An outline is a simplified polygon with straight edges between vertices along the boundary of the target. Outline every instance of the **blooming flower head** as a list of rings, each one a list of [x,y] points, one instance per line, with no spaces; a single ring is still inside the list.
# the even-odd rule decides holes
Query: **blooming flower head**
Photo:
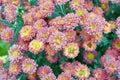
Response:
[[[46,75],[42,78],[40,79],[43,80],[56,80],[56,76],[52,73],[50,73]]]
[[[104,34],[105,33],[110,33],[112,30],[110,25],[107,21],[103,29]]]
[[[67,30],[63,32],[65,35],[67,39],[68,44],[70,42],[74,42],[75,40],[76,32],[73,30]]]
[[[60,5],[64,4],[68,1],[70,0],[55,0],[55,3],[59,5]]]
[[[24,13],[22,16],[24,23],[24,24],[29,25],[29,24],[33,24],[34,19],[33,15],[34,17],[34,13],[28,12],[29,13]]]
[[[70,58],[74,58],[78,56],[79,52],[79,47],[77,43],[68,43],[66,47],[64,48],[64,52],[63,53],[66,57]]]
[[[40,29],[39,29],[37,33],[36,39],[37,39],[45,43],[46,43],[48,39],[50,34],[49,29],[50,28],[44,27]]]
[[[113,58],[110,59],[106,61],[104,66],[108,74],[112,74],[116,72],[118,68],[119,61],[118,61]]]
[[[36,73],[31,73],[33,74],[30,73],[28,74],[27,75],[28,79],[31,80],[36,80]]]
[[[86,2],[85,0],[85,4],[84,6],[88,11],[89,9],[89,11],[93,9],[94,6],[92,1],[87,0]]]
[[[20,49],[20,46],[18,45],[12,45],[14,46],[10,47],[9,52],[9,57],[10,61],[15,61],[13,60],[18,61],[22,58],[22,53]]]
[[[21,0],[10,0],[12,4],[18,6],[21,2]]]
[[[112,48],[118,50],[116,51],[120,51],[120,39],[115,39],[112,43]]]
[[[89,13],[89,16],[87,21],[84,25],[84,28],[83,28],[88,34],[93,35],[98,34],[96,33],[102,32],[105,25],[105,19],[101,16],[94,13]]]
[[[101,7],[106,13],[109,9],[109,5],[106,3],[102,3],[101,6]]]
[[[104,80],[106,78],[106,74],[104,70],[102,68],[99,68],[95,69],[92,73],[92,75],[98,80]]]
[[[56,18],[51,20],[49,23],[52,27],[53,26],[57,27],[57,29],[62,30],[60,29],[64,29],[64,25],[65,21],[64,23],[64,18],[63,18],[59,16],[57,17]]]
[[[111,0],[100,0],[101,3],[107,3]]]
[[[84,61],[89,64],[92,64],[97,55],[96,51],[85,51],[83,55]]]
[[[68,75],[73,75],[74,67],[74,65],[73,64],[68,62],[65,62],[60,65],[61,68],[64,72],[70,74]]]
[[[7,4],[5,7],[4,12],[5,14],[16,10],[16,6],[12,4]]]
[[[9,76],[8,71],[7,69],[2,68],[0,71],[0,79],[3,80],[7,80],[8,78],[8,74]]]
[[[78,24],[78,20],[79,20],[76,14],[71,13],[67,14],[64,18],[65,24],[64,25],[66,29],[74,29],[74,26],[75,28]]]
[[[35,72],[36,72],[37,68],[37,65],[34,60],[30,59],[31,58],[26,58],[22,63],[22,71],[25,73],[29,73],[27,74],[31,73],[31,74]]]
[[[43,42],[42,42],[39,40],[36,39],[32,40],[29,44],[29,51],[33,53],[33,54],[37,54],[43,50],[44,50],[44,46]]]
[[[93,51],[96,49],[96,43],[95,43],[92,41],[88,40],[89,41],[85,41],[83,44],[83,47],[86,49],[84,50]]]
[[[12,22],[16,19],[17,14],[14,10],[13,12],[6,13],[5,17],[7,21]]]
[[[120,26],[120,17],[118,17],[116,21],[116,24],[119,28]]]
[[[27,25],[25,26],[21,29],[20,34],[21,39],[25,40],[23,41],[28,41],[32,39],[35,35],[36,31],[35,30],[32,26]]]
[[[105,54],[106,54],[112,57],[117,58],[119,54],[117,50],[113,49],[109,49],[107,50],[106,50]]]
[[[99,15],[103,15],[104,12],[101,7],[94,7],[93,10],[93,12]]]
[[[5,42],[10,44],[12,42],[13,34],[14,36],[14,31],[10,28],[6,28],[2,30],[1,35],[1,40],[5,41]]]
[[[79,78],[80,80],[84,80],[88,78],[90,74],[90,72],[87,66],[80,64],[76,66],[75,65],[74,76]]]
[[[52,34],[51,34],[48,41],[51,47],[55,49],[56,50],[60,50],[65,47],[67,43],[66,38],[64,33],[60,32],[56,32]]]
[[[80,8],[80,9],[75,10],[75,14],[79,17],[81,18],[82,17],[89,12],[86,11],[88,10],[84,8]]]
[[[54,63],[58,61],[58,58],[56,54],[54,55],[48,54],[44,57],[51,63]]]
[[[52,48],[51,47],[48,43],[45,48],[46,54],[54,56],[55,54],[56,56],[57,51]]]
[[[39,67],[37,71],[37,76],[38,74],[39,78],[43,78],[47,75],[51,73],[52,73],[52,71],[50,67],[46,65],[44,66]]]
[[[47,25],[48,24],[44,21],[46,20],[41,19],[37,20],[34,24],[34,27],[37,31],[43,27],[46,27]]]
[[[21,67],[19,63],[15,61],[11,62],[10,63],[9,72],[11,75],[15,75],[15,76],[19,74],[21,71]]]
[[[63,72],[58,76],[57,80],[72,80],[74,78],[70,77],[72,76],[67,73]]]
[[[70,8],[74,9],[75,10],[81,7],[83,7],[85,0],[72,0],[70,3]]]
[[[40,4],[41,10],[43,10],[44,13],[45,11],[46,17],[51,15],[54,10],[55,7],[53,2],[47,2],[43,3],[41,6]]]
[[[116,32],[117,35],[120,40],[120,28],[119,26]]]

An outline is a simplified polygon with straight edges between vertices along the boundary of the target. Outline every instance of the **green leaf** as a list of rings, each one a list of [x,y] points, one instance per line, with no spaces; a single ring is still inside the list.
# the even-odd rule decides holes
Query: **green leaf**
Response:
[[[6,69],[8,69],[10,64],[10,61],[7,61],[4,65],[3,63],[3,67]]]
[[[92,0],[92,1],[94,5],[95,6],[99,6],[100,5],[100,1],[98,0]]]
[[[17,80],[28,80],[27,77],[28,76],[24,73],[20,73],[17,77]]]
[[[37,5],[37,0],[29,0],[30,5],[33,6]]]
[[[13,29],[14,27],[12,24],[5,20],[1,19],[0,18],[0,22]]]

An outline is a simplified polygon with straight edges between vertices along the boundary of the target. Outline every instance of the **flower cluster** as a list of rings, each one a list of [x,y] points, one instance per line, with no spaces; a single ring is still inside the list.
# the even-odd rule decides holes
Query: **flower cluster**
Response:
[[[110,7],[109,4],[120,4],[120,0],[98,0],[100,5],[96,6],[93,0],[0,0],[0,41],[4,41],[10,45],[9,51],[8,49],[9,68],[4,68],[4,62],[0,59],[0,80],[16,80],[21,74],[26,76],[28,80],[35,80],[39,79],[44,80],[71,80],[75,79],[80,80],[120,80],[120,19],[119,15],[114,21],[114,19],[110,19],[106,16],[110,13],[115,14],[114,10],[108,13]],[[59,68],[58,73],[56,69],[56,68]]]

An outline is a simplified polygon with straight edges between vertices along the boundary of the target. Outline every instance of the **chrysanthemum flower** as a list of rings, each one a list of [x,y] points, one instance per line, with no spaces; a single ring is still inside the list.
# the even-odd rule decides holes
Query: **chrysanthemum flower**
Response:
[[[56,54],[55,55],[51,55],[47,54],[45,57],[50,63],[54,63],[58,61],[58,58]]]
[[[68,75],[73,75],[74,67],[74,65],[73,64],[68,62],[65,62],[60,65],[61,68],[64,72],[70,74]]]
[[[21,0],[10,0],[12,4],[18,6],[20,3],[21,5]]]
[[[100,0],[101,3],[107,3],[111,0]]]
[[[74,9],[75,10],[81,7],[83,7],[85,0],[72,0],[70,3],[70,8]]]
[[[75,14],[80,18],[86,14],[88,13],[87,9],[83,8],[82,8],[75,10]]]
[[[65,21],[64,23],[64,18],[63,18],[59,16],[57,17],[54,19],[53,19],[49,22],[50,26],[54,26],[58,28],[56,29],[62,30],[60,29],[64,29],[64,25]]]
[[[14,11],[10,12],[9,12],[5,14],[5,17],[7,21],[12,22],[16,19],[17,13]]]
[[[74,78],[70,77],[72,76],[67,73],[63,72],[58,76],[57,80],[72,80]]]
[[[45,43],[46,43],[48,39],[50,34],[49,29],[50,28],[44,27],[40,29],[39,29],[37,33],[36,39],[37,39]]]
[[[116,21],[116,24],[119,28],[120,26],[120,17],[118,17]]]
[[[78,56],[79,52],[79,47],[77,43],[68,43],[66,47],[64,49],[63,55],[64,55],[69,58],[74,58]]]
[[[50,73],[46,75],[42,78],[40,79],[43,80],[56,80],[56,76],[52,73]]]
[[[104,11],[103,11],[101,7],[95,7],[94,6],[93,11],[95,14],[103,16]]]
[[[109,9],[109,5],[106,3],[102,3],[101,6],[101,7],[106,13]]]
[[[44,50],[44,46],[43,42],[42,42],[39,40],[35,39],[31,41],[29,45],[29,51],[33,53],[33,54],[37,54],[43,50]]]
[[[96,48],[96,43],[93,43],[95,42],[88,40],[90,41],[85,41],[83,44],[83,48],[84,46],[85,50],[90,51],[94,51]]]
[[[22,63],[22,69],[24,73],[29,73],[27,74],[31,73],[31,74],[36,72],[37,68],[38,65],[35,63],[35,61],[29,58],[26,58]]]
[[[108,22],[110,25],[111,30],[114,30],[116,27],[116,22],[114,21],[110,21]]]
[[[13,34],[14,36],[14,31],[10,28],[6,28],[2,30],[1,35],[1,39],[7,43],[11,43],[12,42]]]
[[[45,48],[46,54],[50,55],[54,55],[52,56],[56,55],[57,51],[52,48],[51,47],[48,43]]]
[[[73,30],[67,30],[63,32],[65,35],[67,39],[68,44],[70,42],[74,42],[75,40],[76,32]]]
[[[45,2],[44,4],[40,5],[41,9],[41,11],[42,9],[44,13],[45,11],[46,17],[51,15],[55,8],[54,3],[52,2],[47,2],[49,1]]]
[[[76,14],[70,13],[68,14],[64,17],[64,20],[65,24],[64,25],[66,29],[74,29],[78,24],[79,19],[78,18]]]
[[[50,67],[45,65],[46,66],[43,66],[39,67],[37,71],[37,76],[38,74],[39,78],[43,78],[47,75],[51,73],[52,73],[52,71]]]
[[[94,6],[92,1],[86,0],[88,1],[85,1],[84,7],[88,10],[89,10],[89,11],[93,9]]]
[[[25,40],[23,41],[28,41],[32,39],[35,35],[36,31],[32,26],[27,25],[25,26],[21,29],[20,34],[21,39]]]
[[[48,41],[51,47],[56,50],[60,50],[65,47],[67,43],[65,34],[61,32],[56,32],[51,35],[50,36]]]
[[[42,28],[42,27],[46,27],[47,25],[46,21],[42,19],[37,20],[34,24],[33,27],[38,30]]]
[[[84,29],[88,34],[93,35],[98,34],[96,33],[102,32],[105,25],[105,20],[102,16],[98,15],[97,15],[94,13],[89,13],[89,16],[87,21],[84,25],[83,31]]]
[[[34,17],[33,17],[35,14],[31,12],[27,12],[29,13],[24,13],[22,16],[24,23],[25,24],[29,25],[27,24],[33,24],[34,20]]]
[[[112,30],[109,23],[107,21],[103,29],[103,32],[106,33],[106,34],[111,32]]]
[[[37,77],[36,73],[31,73],[33,74],[30,73],[28,74],[27,75],[28,79],[31,80],[36,80],[36,75]]]
[[[117,35],[120,40],[120,28],[119,26],[116,32]]]
[[[112,48],[118,50],[116,51],[120,51],[120,39],[115,39],[112,43]]]
[[[95,69],[92,73],[92,74],[94,77],[95,78],[98,80],[104,80],[106,78],[106,74],[104,70],[102,68],[99,68]]]
[[[114,58],[114,57],[110,55],[105,54],[100,58],[100,62],[102,66],[104,66],[106,61],[112,58]]]
[[[9,76],[8,71],[7,69],[2,68],[0,71],[0,79],[3,80],[7,80],[8,78],[8,74]]]
[[[94,60],[97,56],[97,55],[96,51],[85,51],[83,55],[83,58],[86,63],[91,64],[92,64]]]
[[[20,49],[23,53],[24,52],[28,51],[29,41],[25,41],[20,38],[20,36],[18,36],[18,40],[17,40],[16,44],[20,46]]]
[[[18,62],[14,61],[12,62],[10,62],[9,71],[9,72],[11,75],[15,75],[15,76],[19,74],[21,71],[21,66]]]
[[[80,80],[84,80],[88,78],[90,74],[90,72],[87,66],[80,64],[76,66],[75,65],[74,72],[74,76],[79,78]]]
[[[116,72],[118,68],[119,61],[118,61],[113,58],[110,59],[106,61],[104,66],[108,74],[112,74]]]
[[[9,57],[10,61],[15,61],[13,60],[18,61],[20,61],[18,60],[22,58],[22,53],[20,49],[20,46],[18,45],[12,45],[14,46],[10,47],[9,52]]]
[[[66,2],[70,0],[54,0],[55,2],[55,4],[61,5],[66,3]]]
[[[111,56],[117,59],[118,55],[119,55],[118,51],[117,51],[114,49],[110,49],[106,50],[105,54],[108,54],[106,55]]]
[[[16,6],[12,4],[7,4],[5,7],[4,12],[5,14],[13,11],[15,12],[16,8]]]

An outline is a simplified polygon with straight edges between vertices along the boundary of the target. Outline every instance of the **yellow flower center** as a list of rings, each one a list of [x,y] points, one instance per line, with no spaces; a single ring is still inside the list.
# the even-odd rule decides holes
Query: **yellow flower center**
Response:
[[[92,43],[90,42],[86,45],[90,48],[92,47]]]
[[[97,28],[96,27],[96,25],[94,23],[89,26],[93,29]]]
[[[21,32],[22,34],[22,36],[26,36],[30,34],[31,30],[32,29],[27,28],[25,29]]]
[[[57,37],[55,40],[55,42],[58,46],[61,42],[61,38]]]
[[[94,60],[94,56],[95,57],[93,53],[88,53],[87,55],[87,59],[90,60]]]
[[[106,5],[105,4],[101,4],[101,8],[104,9],[106,8]]]
[[[47,36],[47,34],[45,33],[41,36],[44,38],[48,37]]]
[[[86,76],[86,70],[82,69],[80,69],[78,73],[79,75],[79,76],[83,77]]]
[[[40,24],[39,24],[35,26],[37,27],[35,28],[39,29],[43,26]]]
[[[42,45],[42,42],[36,41],[33,43],[33,47],[36,49],[40,49]]]
[[[29,71],[32,67],[33,66],[29,63],[28,64],[27,62],[26,67]]]
[[[117,42],[116,46],[118,47],[116,48],[120,48],[120,42]]]
[[[18,55],[18,51],[16,50],[12,53],[13,57],[15,57],[15,59]]]
[[[4,37],[7,38],[8,38],[10,34],[9,33],[5,33]]]
[[[15,65],[10,68],[12,68],[11,71],[17,71],[17,65]]]
[[[68,47],[68,53],[74,53],[75,49],[73,46],[69,46],[71,47]]]
[[[84,12],[83,10],[79,10],[75,13],[79,16],[81,16],[85,13]]]
[[[110,24],[111,29],[112,28],[115,28],[115,24]]]
[[[72,19],[68,19],[68,23],[72,23],[73,20]]]
[[[13,5],[14,4],[18,3],[18,0],[12,0]]]
[[[75,1],[73,4],[76,6],[79,6],[79,2]]]
[[[58,20],[57,23],[58,25],[62,24],[62,20]]]

